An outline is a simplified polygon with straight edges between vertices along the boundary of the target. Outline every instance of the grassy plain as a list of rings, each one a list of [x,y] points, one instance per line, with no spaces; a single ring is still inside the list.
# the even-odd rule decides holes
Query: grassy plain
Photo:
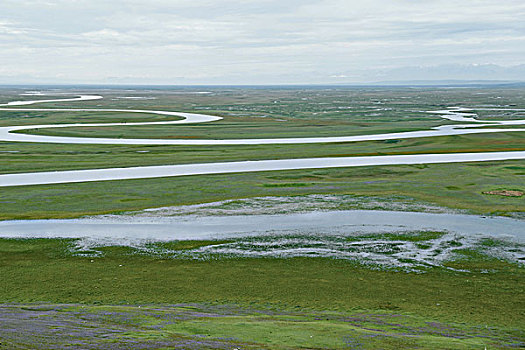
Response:
[[[524,346],[523,266],[484,255],[482,251],[461,250],[455,260],[418,274],[373,268],[351,261],[316,258],[271,259],[249,258],[194,260],[139,254],[130,247],[106,247],[101,257],[83,257],[70,254],[71,240],[22,240],[0,239],[0,302],[31,309],[31,303],[73,303],[59,315],[74,315],[77,320],[88,321],[92,315],[124,314],[132,316],[106,320],[105,326],[124,322],[124,331],[107,346],[124,343],[127,338],[137,342],[193,340],[220,342],[224,348],[339,348],[468,348]],[[309,194],[349,194],[359,197],[410,198],[418,202],[483,214],[522,215],[525,211],[525,198],[487,195],[482,192],[503,189],[525,190],[525,161],[326,169],[201,176],[2,188],[0,194],[0,219],[63,218],[259,196],[289,196]],[[441,109],[451,106],[524,108],[523,89],[500,88],[480,89],[303,88],[203,88],[104,91],[105,99],[99,101],[45,104],[57,108],[131,108],[201,112],[224,116],[225,121],[195,126],[47,129],[35,133],[123,137],[160,137],[217,138],[346,135],[420,129],[450,123],[421,111]],[[125,146],[0,143],[0,173],[5,173],[284,158],[525,150],[523,133],[494,134],[335,144],[209,147],[205,146]],[[125,113],[49,112],[0,112],[0,125],[18,125],[79,122],[173,120],[167,117]],[[165,305],[180,304],[208,312],[208,316],[183,318]],[[523,111],[480,111],[482,119],[523,119]],[[0,103],[22,98],[19,90],[0,90]],[[176,322],[159,324],[154,312],[175,313]],[[170,249],[186,249],[210,242],[171,242]],[[226,305],[237,308],[233,315],[209,316]],[[94,339],[100,348],[109,341],[102,337]],[[147,306],[150,313],[137,310],[138,305]],[[16,345],[15,340],[2,339],[4,344]],[[121,97],[148,97],[137,101]]]
[[[124,335],[143,339],[171,339],[175,336],[201,336],[210,340],[227,338],[258,345],[262,348],[344,348],[344,339],[358,341],[365,348],[427,347],[450,348],[466,348],[484,346],[501,346],[523,341],[523,268],[471,251],[465,251],[446,265],[470,270],[465,272],[434,268],[420,274],[386,270],[375,270],[350,261],[327,259],[224,259],[199,261],[138,254],[132,248],[116,247],[101,248],[103,257],[74,256],[70,252],[71,240],[23,240],[1,239],[0,244],[0,264],[2,272],[0,299],[5,303],[80,303],[88,306],[87,310],[76,307],[73,314],[98,312],[90,305],[142,305],[158,311],[160,306],[183,303],[198,308],[197,304],[229,309],[244,308],[249,311],[231,310],[229,317],[210,318],[210,314],[181,319],[159,328],[147,329],[155,321],[144,311],[130,309],[144,326],[130,334],[123,331]],[[99,312],[122,312],[122,308],[108,307]],[[278,314],[267,316],[252,309],[264,309]],[[106,325],[126,321],[130,317],[103,322]],[[183,250],[195,245],[186,243],[179,246]],[[489,331],[490,337],[482,336]]]
[[[486,108],[490,107],[523,108],[522,89],[501,88],[451,89],[294,87],[290,88],[203,88],[133,90],[104,90],[104,100],[45,104],[37,107],[74,108],[122,108],[189,111],[224,115],[224,121],[195,125],[107,128],[45,129],[38,132],[96,136],[129,137],[191,137],[208,138],[315,136],[338,134],[345,135],[418,129],[453,123],[423,112],[454,106]],[[524,211],[522,199],[482,195],[483,191],[499,189],[523,189],[523,161],[502,163],[460,164],[296,171],[254,174],[240,174],[45,186],[2,189],[0,200],[0,219],[69,217],[169,205],[185,204],[266,195],[289,195],[315,193],[347,193],[361,195],[404,195],[429,203],[481,213],[504,213]],[[136,146],[114,145],[72,145],[0,142],[0,173],[45,171],[247,160],[401,154],[524,150],[525,142],[521,132],[499,134],[471,135],[372,142],[301,145],[209,146]],[[171,117],[129,113],[87,112],[0,112],[0,125],[46,124],[80,122],[106,122],[171,120]],[[480,116],[489,119],[514,119],[524,117],[521,111],[480,111]],[[38,98],[33,96],[17,96],[22,90],[0,90],[0,101]]]
[[[74,304],[0,305],[0,317],[6,327],[18,326],[18,332],[0,332],[5,348],[24,348],[36,344],[57,349],[71,347],[104,349],[131,348],[170,349],[174,348],[193,349],[211,348],[216,349],[349,349],[387,349],[438,348],[443,349],[504,348],[521,346],[519,330],[491,327],[475,327],[462,323],[429,322],[423,318],[384,310],[374,313],[354,311],[347,313],[245,308],[234,305],[214,305],[193,303],[172,305],[110,306],[82,305]],[[25,317],[32,317],[32,327],[40,330],[38,334],[16,324],[16,320]],[[75,327],[75,332],[69,332],[67,328],[61,327],[65,323]]]

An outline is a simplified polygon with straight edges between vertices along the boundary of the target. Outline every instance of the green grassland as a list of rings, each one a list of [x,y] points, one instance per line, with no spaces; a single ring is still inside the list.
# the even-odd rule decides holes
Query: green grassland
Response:
[[[275,121],[267,121],[256,118],[241,118],[227,117],[227,119],[208,123],[197,124],[129,126],[52,128],[27,130],[22,131],[23,133],[43,135],[79,137],[125,138],[198,139],[228,139],[251,138],[317,137],[360,135],[364,133],[371,134],[378,134],[394,132],[415,131],[441,125],[441,121],[434,121],[430,123],[426,121],[419,122],[415,121],[407,125],[394,126],[390,125],[376,125],[372,123],[357,125],[346,122],[335,121],[329,122],[315,122],[299,120],[295,120],[291,123]]]
[[[16,333],[7,333],[2,342],[6,348],[24,348],[38,343],[42,347],[65,347],[107,349],[140,347],[169,349],[173,348],[196,349],[208,348],[219,349],[344,349],[352,348],[365,349],[393,349],[436,348],[443,349],[500,348],[519,347],[523,345],[520,330],[502,327],[481,327],[463,323],[430,322],[420,317],[382,310],[371,312],[354,310],[350,313],[244,308],[233,305],[192,304],[171,305],[111,306],[39,304],[0,306],[0,314],[6,327],[10,327],[13,316],[31,317],[33,326],[46,329],[37,334],[19,326]],[[72,335],[67,328],[59,327],[66,322],[76,329]]]
[[[67,217],[142,209],[150,207],[207,202],[219,200],[269,195],[280,196],[319,193],[344,193],[360,195],[403,195],[428,203],[480,213],[505,214],[524,211],[523,199],[484,195],[480,192],[498,189],[523,189],[523,161],[511,162],[377,167],[203,176],[25,187],[3,189],[0,198],[0,219]],[[355,134],[379,131],[386,132],[428,127],[450,122],[422,112],[452,105],[473,106],[489,106],[497,102],[501,106],[521,107],[520,90],[457,89],[453,92],[446,89],[265,89],[212,89],[212,94],[199,95],[179,94],[164,90],[153,90],[147,93],[156,99],[134,101],[118,99],[124,92],[108,92],[104,100],[45,104],[50,107],[131,108],[186,111],[211,113],[225,116],[225,121],[198,125],[107,128],[45,129],[45,133],[72,133],[92,136],[135,137],[198,137],[207,138],[313,136],[333,134]],[[194,146],[72,145],[4,142],[0,143],[0,173],[9,173],[155,165],[273,159],[431,153],[499,151],[524,150],[525,142],[521,132],[499,134],[469,135],[367,142],[299,145]],[[172,119],[164,116],[118,113],[52,112],[0,112],[0,125],[103,121],[112,122]],[[485,118],[513,119],[520,116],[519,112],[479,111]],[[4,94],[4,101],[15,99]]]
[[[310,119],[273,116],[260,117],[248,116],[235,116],[221,112],[203,112],[223,116],[224,119],[217,121],[197,124],[128,126],[56,128],[21,131],[27,133],[45,135],[89,137],[149,138],[188,138],[232,139],[241,138],[263,138],[329,136],[344,136],[357,135],[365,133],[371,134],[419,130],[441,125],[443,121],[438,116],[412,113],[409,124],[406,120],[400,120],[396,123],[389,122],[385,117],[374,117],[366,119],[356,117],[336,118],[325,117],[317,119]],[[43,111],[41,123],[50,120],[60,123],[82,122],[88,118],[90,113],[83,113],[80,119],[76,119],[76,112],[62,113],[58,116]],[[106,118],[98,116],[97,120],[104,120],[104,122],[127,122],[127,114],[119,113],[114,117],[108,112]],[[144,121],[144,115],[140,119],[136,116],[128,121],[140,120]],[[151,121],[166,120],[166,118],[156,118]]]
[[[289,349],[294,348],[458,348],[523,347],[525,318],[523,266],[484,255],[483,250],[458,249],[456,259],[418,273],[368,266],[355,261],[320,258],[244,258],[184,259],[152,254],[141,254],[129,247],[99,247],[100,257],[71,254],[72,240],[42,239],[0,239],[0,302],[11,308],[29,309],[57,303],[61,315],[74,315],[78,329],[120,326],[121,331],[90,339],[99,347],[131,342],[200,341],[220,342],[217,348]],[[401,197],[420,203],[484,214],[524,216],[525,198],[488,195],[482,192],[505,189],[525,191],[525,160],[452,164],[414,165],[244,173],[1,188],[0,193],[0,220],[15,219],[64,218],[263,196],[291,196],[313,194],[348,194],[360,198],[375,196],[394,201]],[[205,88],[103,91],[104,100],[45,104],[49,108],[127,108],[194,112],[224,116],[224,121],[199,125],[140,127],[51,129],[31,131],[37,133],[99,137],[181,138],[239,138],[347,135],[421,129],[453,123],[423,112],[452,106],[525,108],[523,89],[501,88],[444,89],[438,88],[238,88]],[[286,158],[525,150],[523,132],[334,144],[243,146],[168,146],[72,145],[0,142],[0,173],[7,173]],[[121,122],[175,120],[171,117],[142,114],[96,112],[0,112],[0,126],[81,122]],[[26,348],[39,341],[30,330],[16,340],[0,337],[0,346]],[[524,119],[523,112],[479,111],[481,119]],[[215,243],[207,241],[163,243],[162,248],[182,251]],[[0,103],[37,97],[16,95],[24,90],[0,89]],[[401,237],[420,244],[440,234],[430,232],[425,235]],[[207,312],[207,316],[177,318],[188,309]],[[121,96],[147,96],[153,99],[129,100]],[[66,327],[64,344],[75,338]],[[173,317],[179,321],[163,323],[158,319]],[[102,323],[87,322],[104,316]],[[111,313],[123,314],[122,318],[111,318]],[[235,310],[226,314],[222,310],[230,307]],[[487,247],[499,242],[486,240]]]
[[[366,312],[354,310],[350,313],[244,308],[234,305],[219,306],[193,303],[172,305],[111,306],[39,304],[19,305],[0,305],[0,316],[7,327],[11,326],[13,317],[31,317],[33,327],[39,327],[41,332],[37,334],[19,326],[16,333],[6,333],[1,343],[8,348],[25,348],[38,344],[42,347],[66,347],[107,349],[143,347],[169,349],[173,348],[194,349],[210,348],[217,349],[344,349],[352,348],[365,349],[393,349],[436,348],[445,349],[498,348],[520,347],[522,343],[519,330],[501,327],[481,327],[463,323],[430,322],[414,315],[402,315],[396,312],[386,311]],[[70,333],[67,328],[61,327],[65,322],[75,327],[75,333]]]
[[[103,95],[107,98],[102,100],[64,103],[49,103],[41,106],[52,108],[133,108],[195,112],[223,116],[224,120],[196,125],[180,125],[108,127],[93,127],[31,130],[22,132],[50,135],[136,138],[247,138],[329,136],[369,134],[427,129],[444,123],[455,124],[451,121],[444,121],[437,115],[424,113],[425,111],[440,109],[455,105],[489,107],[497,101],[497,106],[519,108],[522,102],[519,98],[520,90],[505,89],[487,92],[483,89],[459,89],[453,92],[442,89],[433,90],[421,89],[359,89],[353,88],[325,89],[320,88],[302,89],[251,89],[210,89],[212,93],[207,95],[175,94],[160,90],[149,92],[150,100],[128,100],[120,98],[123,93],[108,92]],[[164,116],[151,116],[144,114],[96,112],[0,112],[0,125],[13,125],[89,122],[154,121],[176,119]],[[523,112],[509,111],[479,111],[480,117],[490,119],[515,119],[523,117]]]
[[[358,339],[365,348],[427,347],[450,348],[467,348],[483,346],[501,346],[523,341],[524,302],[522,296],[524,286],[523,267],[485,256],[481,252],[465,251],[444,266],[468,268],[469,272],[451,271],[444,268],[432,268],[420,274],[387,270],[376,270],[350,261],[327,259],[298,258],[294,259],[221,259],[205,260],[177,259],[135,253],[133,248],[115,247],[100,248],[104,255],[97,257],[81,257],[71,253],[72,240],[31,239],[27,240],[1,239],[0,244],[0,267],[3,275],[0,284],[0,299],[5,303],[79,303],[87,305],[87,309],[76,307],[68,312],[121,312],[125,307],[92,307],[88,305],[143,305],[152,308],[168,304],[203,304],[220,306],[231,305],[243,308],[272,310],[278,315],[233,310],[228,317],[212,318],[208,315],[176,321],[153,329],[147,327],[158,323],[144,311],[129,309],[143,326],[131,333],[130,329],[122,336],[143,339],[203,336],[207,339],[229,338],[264,348],[344,348],[344,335]],[[177,243],[169,243],[170,249],[186,249],[215,242]],[[430,321],[443,323],[443,329],[427,329]],[[354,322],[340,320],[354,317]],[[490,337],[482,336],[489,331]],[[104,327],[110,324],[106,319]]]

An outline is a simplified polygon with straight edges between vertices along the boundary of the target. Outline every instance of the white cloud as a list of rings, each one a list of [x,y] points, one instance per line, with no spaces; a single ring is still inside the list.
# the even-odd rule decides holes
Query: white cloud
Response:
[[[31,1],[3,0],[0,6],[0,64],[2,68],[0,82],[11,82],[6,76],[38,76],[51,82],[102,82],[120,79],[141,82],[177,82],[183,76],[185,83],[223,82],[252,83],[310,82],[349,81],[368,78],[359,72],[369,72],[369,78],[386,67],[390,69],[411,66],[434,66],[442,64],[457,64],[492,63],[505,66],[522,64],[525,52],[525,3],[521,0],[440,0],[424,1],[402,0],[234,0],[112,0],[35,0]]]

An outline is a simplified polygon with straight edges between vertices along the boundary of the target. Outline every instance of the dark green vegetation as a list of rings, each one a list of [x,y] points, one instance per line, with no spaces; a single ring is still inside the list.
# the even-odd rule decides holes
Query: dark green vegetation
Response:
[[[179,337],[205,336],[202,340],[216,340],[220,338],[234,338],[232,342],[279,348],[307,346],[321,348],[344,347],[344,339],[358,342],[367,348],[374,348],[380,344],[384,348],[415,347],[465,348],[519,343],[524,341],[522,330],[525,307],[522,296],[524,284],[522,267],[488,257],[477,251],[466,251],[446,266],[468,267],[471,272],[452,272],[442,268],[433,268],[422,274],[376,270],[352,262],[327,259],[226,259],[200,261],[184,259],[170,259],[133,253],[133,248],[105,247],[103,257],[85,257],[72,255],[70,248],[74,240],[23,240],[1,239],[0,244],[0,267],[2,274],[0,285],[0,299],[4,302],[26,303],[32,302],[99,304],[147,304],[207,303],[211,305],[206,315],[177,318],[166,324],[167,312],[176,313],[182,310],[162,311],[164,317],[154,317],[149,313],[158,307],[151,306],[146,312],[124,307],[88,307],[85,311],[78,305],[66,309],[83,320],[90,320],[89,314],[94,313],[107,317],[105,326],[125,322],[143,326],[138,329],[131,327],[121,336],[137,340],[175,340]],[[175,242],[169,245],[170,249],[196,247],[196,242],[181,246]],[[210,314],[222,311],[221,318],[210,318]],[[235,305],[253,310],[243,310],[221,305]],[[203,313],[202,307],[195,306],[194,312]],[[112,313],[122,313],[122,317],[112,318]],[[267,310],[266,315],[253,308]]]

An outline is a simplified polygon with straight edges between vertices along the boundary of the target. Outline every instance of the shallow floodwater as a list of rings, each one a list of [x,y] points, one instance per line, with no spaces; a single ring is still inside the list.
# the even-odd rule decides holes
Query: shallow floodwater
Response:
[[[472,215],[366,210],[350,210],[346,211],[320,211],[305,213],[274,215],[201,216],[154,217],[150,218],[125,216],[121,217],[56,220],[36,220],[4,221],[0,222],[0,238],[86,238],[103,241],[107,244],[123,244],[144,241],[195,240],[222,239],[261,236],[295,235],[299,234],[316,235],[350,236],[369,233],[404,232],[425,230],[445,232],[466,236],[506,238],[518,242],[525,242],[525,224],[523,220],[501,217],[487,217]]]

